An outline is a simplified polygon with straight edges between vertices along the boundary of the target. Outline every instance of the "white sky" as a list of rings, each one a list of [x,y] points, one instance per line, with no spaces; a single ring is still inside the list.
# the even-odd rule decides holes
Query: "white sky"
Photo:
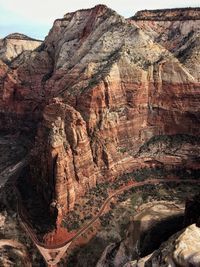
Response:
[[[98,4],[105,4],[111,8],[115,10],[120,14],[126,17],[129,17],[139,10],[146,9],[172,8],[179,7],[200,7],[200,0],[166,0],[168,1],[160,0],[100,0],[102,1],[94,0],[69,0],[71,1],[63,0],[0,0],[0,36],[4,36],[12,32],[21,32],[37,38],[43,38],[48,32],[52,25],[54,20],[63,16],[66,12],[74,11],[78,9],[92,7]]]

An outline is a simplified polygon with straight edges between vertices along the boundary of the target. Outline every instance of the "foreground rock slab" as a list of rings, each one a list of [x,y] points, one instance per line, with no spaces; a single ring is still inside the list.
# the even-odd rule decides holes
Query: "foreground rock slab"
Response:
[[[185,229],[185,231],[176,239],[175,244],[175,250],[173,253],[173,258],[175,262],[176,263],[180,266],[186,267],[193,266],[200,266],[200,228],[193,224]]]

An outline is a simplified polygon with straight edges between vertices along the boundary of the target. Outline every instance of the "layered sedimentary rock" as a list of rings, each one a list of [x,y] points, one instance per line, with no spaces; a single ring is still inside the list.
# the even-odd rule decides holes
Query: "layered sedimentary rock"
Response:
[[[44,84],[43,80],[46,74],[47,76],[51,70],[52,66],[52,61],[47,52],[41,51],[42,52],[34,51],[25,51],[8,64],[0,60],[0,66],[1,64],[0,73],[1,77],[0,86],[0,128],[10,131],[15,130],[24,130],[29,132],[29,135],[36,126],[38,120],[41,116],[41,111],[43,108],[43,102],[45,102],[44,94],[43,90]]]
[[[35,49],[39,46],[41,45],[42,41],[34,39],[22,34],[16,33],[12,34],[11,34],[2,39],[0,39],[0,59],[6,62],[9,62],[21,54],[22,52],[27,51],[31,51]]]
[[[198,60],[200,52],[199,46],[200,38],[200,8],[186,8],[185,9],[153,10],[146,10],[137,12],[136,14],[132,19],[135,23],[147,33],[154,40],[159,43],[170,51],[187,67],[191,74],[199,80],[200,76],[199,60]]]
[[[43,191],[44,184],[41,184],[42,193],[45,192],[45,200],[55,202],[57,208],[61,206],[66,211],[73,208],[75,200],[75,192],[79,190],[83,192],[87,189],[96,185],[95,167],[96,167],[93,161],[92,153],[86,128],[86,124],[80,113],[71,106],[65,104],[57,98],[44,109],[44,122],[39,129],[37,139],[36,147],[32,152],[32,156],[35,161],[33,165],[34,166],[32,176],[37,178],[38,172],[35,166],[39,166],[39,168],[43,165],[41,176],[45,180],[46,184],[49,184],[53,186],[50,191]],[[41,181],[37,179],[37,183]],[[40,157],[37,156],[39,152]]]
[[[173,135],[180,134],[199,135],[199,108],[200,90],[197,72],[192,73],[172,54],[152,37],[139,27],[138,21],[126,20],[115,12],[101,4],[91,9],[83,10],[67,14],[61,19],[56,20],[46,39],[40,47],[32,52],[24,52],[11,62],[9,67],[2,62],[0,91],[1,127],[11,127],[11,122],[28,131],[37,128],[37,136],[30,166],[31,172],[31,181],[38,185],[38,189],[43,195],[49,205],[53,203],[64,212],[72,209],[76,199],[94,185],[104,180],[113,179],[122,173],[130,171],[136,167],[135,157],[141,145],[155,135]]]

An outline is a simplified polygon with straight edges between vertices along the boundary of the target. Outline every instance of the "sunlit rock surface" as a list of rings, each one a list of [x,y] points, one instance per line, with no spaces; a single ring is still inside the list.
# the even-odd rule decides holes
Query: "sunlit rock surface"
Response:
[[[140,24],[140,20],[125,19],[114,11],[103,5],[98,5],[91,9],[81,10],[66,14],[62,19],[57,19],[45,40],[35,51],[25,51],[11,61],[9,65],[1,61],[0,106],[1,117],[0,128],[8,130],[19,130],[36,136],[35,147],[32,152],[33,158],[30,165],[32,171],[30,175],[42,192],[49,206],[55,201],[64,213],[73,208],[75,200],[98,182],[114,179],[125,172],[130,172],[134,169],[143,166],[144,158],[137,159],[140,147],[151,138],[158,135],[186,135],[195,136],[199,134],[199,108],[200,90],[197,69],[191,72],[186,63],[182,63],[180,58],[168,47],[163,45]],[[172,163],[180,165],[190,157],[187,151],[191,151],[189,145],[183,154],[179,153],[178,157],[173,158],[168,155],[160,159],[162,163]],[[193,21],[188,27],[193,29]],[[51,104],[58,100],[60,104]]]

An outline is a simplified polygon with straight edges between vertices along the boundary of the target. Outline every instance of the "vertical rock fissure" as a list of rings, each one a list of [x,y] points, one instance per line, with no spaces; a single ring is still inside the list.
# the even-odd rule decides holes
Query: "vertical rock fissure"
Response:
[[[58,155],[58,153],[53,157],[52,162],[52,172],[51,170],[52,176],[52,199],[55,199],[56,197],[56,191],[55,193],[56,187],[56,166]]]

